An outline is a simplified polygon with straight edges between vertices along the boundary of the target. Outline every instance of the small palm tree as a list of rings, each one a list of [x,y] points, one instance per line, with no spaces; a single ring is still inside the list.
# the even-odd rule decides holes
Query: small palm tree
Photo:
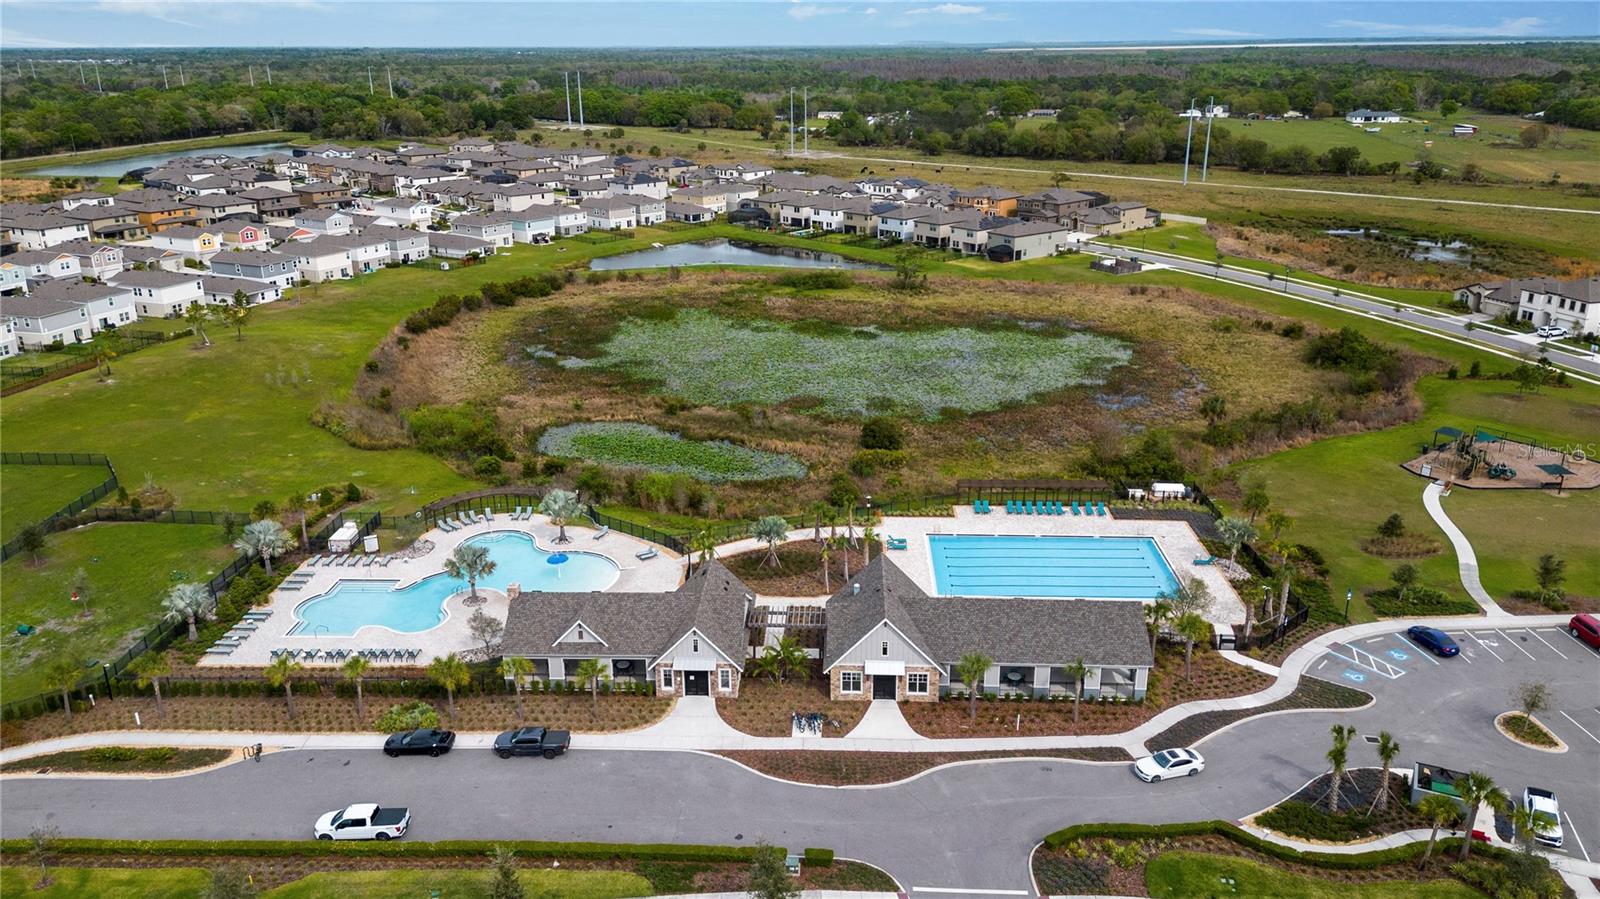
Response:
[[[1150,637],[1152,652],[1155,651],[1158,638],[1163,625],[1172,618],[1172,604],[1166,600],[1158,598],[1145,607],[1145,618]]]
[[[993,660],[978,651],[962,655],[955,668],[969,694],[969,713],[972,720],[976,720],[977,699],[985,675],[993,664]]]
[[[1199,613],[1189,612],[1180,616],[1174,624],[1174,629],[1185,640],[1185,680],[1191,680],[1192,651],[1195,643],[1208,640],[1213,632],[1211,626]]]
[[[457,546],[450,557],[445,560],[444,569],[449,576],[469,583],[470,601],[477,602],[476,582],[494,572],[496,564],[489,556],[488,547],[464,543]]]
[[[1084,681],[1089,671],[1088,667],[1080,657],[1071,664],[1063,667],[1062,671],[1073,683],[1073,718],[1074,724],[1078,723],[1079,717],[1079,701],[1082,695]]]
[[[1238,551],[1242,545],[1257,538],[1258,534],[1255,528],[1248,519],[1236,517],[1224,517],[1217,522],[1216,527],[1222,542],[1229,547],[1230,555],[1230,561],[1236,561]]]
[[[785,635],[774,645],[767,647],[763,656],[772,658],[775,663],[777,679],[780,684],[786,675],[794,675],[802,680],[808,679],[810,675],[810,663],[804,649],[795,637]]]
[[[708,563],[716,558],[717,538],[709,529],[702,529],[691,537],[690,546],[691,552],[696,556],[699,564],[703,565]]]
[[[1437,793],[1428,793],[1422,797],[1417,806],[1419,813],[1431,823],[1431,831],[1427,848],[1421,862],[1425,866],[1435,848],[1440,827],[1452,825],[1460,819],[1461,810],[1458,804],[1451,797]]]
[[[212,599],[206,588],[198,583],[183,583],[172,586],[162,604],[168,619],[186,621],[188,629],[187,640],[194,643],[198,638],[197,622],[202,618],[207,617]]]
[[[1475,826],[1480,808],[1486,803],[1493,807],[1502,805],[1504,795],[1492,779],[1486,774],[1472,770],[1455,781],[1454,786],[1461,801],[1466,805],[1465,828],[1469,831],[1468,838],[1464,840],[1459,853],[1459,859],[1464,861],[1468,858],[1471,848],[1470,830]]]
[[[1380,785],[1377,796],[1374,801],[1373,810],[1381,812],[1387,809],[1390,793],[1389,784],[1391,767],[1401,748],[1399,744],[1388,731],[1380,731],[1376,751],[1380,759],[1382,768]]]
[[[829,539],[835,550],[839,551],[842,564],[842,576],[844,580],[848,581],[850,576],[850,547],[847,539],[841,536],[834,536]]]
[[[157,707],[158,716],[164,717],[164,706],[160,683],[160,679],[170,673],[170,664],[165,652],[151,651],[139,656],[129,667],[129,671],[135,676],[137,686],[141,689],[148,687],[153,689]]]
[[[293,679],[304,672],[306,666],[289,658],[287,654],[279,654],[263,671],[263,678],[271,689],[283,689],[285,695],[287,715],[292,720],[295,716],[292,688]]]
[[[519,723],[523,720],[523,706],[522,695],[524,679],[533,673],[533,664],[529,658],[508,656],[501,659],[499,668],[501,675],[512,682],[514,691],[517,719]]]
[[[354,685],[356,693],[356,704],[359,719],[365,720],[363,685],[363,680],[370,666],[369,660],[361,656],[352,656],[343,663],[341,670],[343,677]]]
[[[1348,758],[1349,741],[1356,734],[1356,729],[1351,725],[1336,724],[1329,729],[1333,739],[1331,748],[1326,755],[1331,767],[1332,781],[1328,795],[1330,813],[1337,814],[1340,793],[1345,777]]]
[[[455,690],[467,685],[471,679],[471,673],[468,665],[453,652],[443,657],[436,657],[431,661],[426,670],[428,678],[447,692],[447,705],[450,717],[454,719],[456,713],[453,699]]]
[[[789,530],[788,522],[782,516],[768,515],[755,522],[751,532],[754,537],[767,545],[767,554],[762,564],[780,568],[777,547],[786,540]]]
[[[591,694],[592,706],[592,714],[598,714],[598,695],[600,684],[604,681],[610,681],[609,665],[598,659],[584,659],[578,665],[573,674],[579,688],[589,690]]]
[[[863,541],[864,565],[870,564],[871,560],[871,549],[877,538],[875,530],[870,523],[864,526],[862,536]]]
[[[52,688],[60,693],[67,720],[71,722],[73,714],[71,706],[70,694],[76,687],[82,676],[82,669],[78,663],[73,660],[75,656],[64,654],[46,666],[43,672],[45,682]]]
[[[831,594],[830,569],[831,556],[830,543],[827,541],[822,541],[819,548],[819,552],[822,569],[822,576],[825,592]]]
[[[186,322],[193,328],[200,339],[202,347],[208,347],[212,344],[205,332],[204,326],[211,316],[211,309],[203,303],[197,302],[190,305],[184,316]]]
[[[249,523],[233,546],[243,554],[260,556],[266,572],[270,577],[272,573],[271,559],[286,553],[294,543],[280,523],[270,519],[262,519]]]
[[[555,489],[548,492],[542,499],[539,506],[539,511],[558,527],[558,535],[554,542],[562,545],[571,541],[565,532],[565,524],[583,515],[583,510],[577,494],[571,491]]]

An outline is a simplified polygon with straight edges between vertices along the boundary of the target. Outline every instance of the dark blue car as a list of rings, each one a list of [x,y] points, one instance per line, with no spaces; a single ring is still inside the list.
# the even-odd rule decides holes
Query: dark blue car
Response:
[[[1438,629],[1419,625],[1411,627],[1406,632],[1407,636],[1418,645],[1441,657],[1451,657],[1459,654],[1459,648],[1449,635]]]

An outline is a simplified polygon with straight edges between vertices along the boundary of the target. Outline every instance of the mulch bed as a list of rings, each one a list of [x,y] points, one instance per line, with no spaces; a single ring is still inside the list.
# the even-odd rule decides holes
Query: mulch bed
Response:
[[[1507,611],[1513,614],[1523,615],[1573,614],[1584,612],[1593,614],[1600,613],[1600,596],[1566,596],[1564,600],[1565,608],[1556,610],[1532,599],[1513,594],[1496,598],[1498,603]]]
[[[110,759],[105,751],[87,750],[73,750],[38,756],[0,766],[0,774],[17,773],[108,773],[153,774],[174,773],[208,767],[221,763],[234,755],[233,750],[208,748],[194,749],[168,749],[164,747],[128,749],[134,757]],[[108,747],[115,750],[123,747]]]
[[[792,735],[792,714],[798,712],[804,714],[820,713],[841,724],[838,728],[824,726],[823,735],[830,737],[844,736],[858,724],[870,706],[870,701],[834,700],[828,696],[827,684],[817,663],[807,681],[789,677],[781,685],[766,678],[747,678],[741,682],[739,697],[734,699],[718,698],[716,704],[718,712],[725,722],[744,733],[767,737],[788,737]]]
[[[1256,823],[1295,838],[1317,841],[1333,841],[1331,834],[1334,830],[1344,830],[1356,840],[1430,826],[1429,822],[1409,804],[1409,785],[1405,778],[1391,770],[1389,777],[1389,801],[1385,810],[1367,814],[1373,807],[1382,774],[1380,769],[1364,768],[1348,772],[1339,790],[1339,812],[1327,816],[1335,819],[1334,826],[1319,833],[1315,829],[1291,826],[1295,816],[1271,816],[1268,811],[1257,816]],[[1326,813],[1332,778],[1331,772],[1319,777],[1284,801],[1307,804]]]
[[[1278,666],[1296,649],[1321,635],[1344,626],[1342,622],[1305,623],[1269,647],[1249,650],[1246,654],[1266,664]]]
[[[938,738],[1006,736],[1094,735],[1119,733],[1138,726],[1170,706],[1195,700],[1246,695],[1264,689],[1274,681],[1271,677],[1233,663],[1214,652],[1197,647],[1192,661],[1192,679],[1185,679],[1182,647],[1164,646],[1158,650],[1156,664],[1146,696],[1142,702],[1081,702],[1078,722],[1074,725],[1071,699],[1033,700],[979,700],[977,720],[972,719],[967,699],[956,697],[934,703],[910,702],[901,704],[908,723],[921,735]]]
[[[764,564],[767,554],[765,548],[718,559],[758,594],[770,596],[825,596],[839,589],[847,580],[844,576],[847,553],[843,550],[830,550],[830,580],[825,586],[821,572],[821,546],[812,540],[804,539],[783,544],[778,548],[779,566],[775,568]],[[848,570],[854,574],[866,565],[866,556],[862,547],[848,551]],[[875,545],[872,554],[874,558],[883,551]],[[859,544],[861,528],[857,525],[856,532]],[[828,532],[825,527],[823,532],[825,540]]]
[[[1175,746],[1191,746],[1204,737],[1232,723],[1259,715],[1289,710],[1336,709],[1356,708],[1366,705],[1372,698],[1368,693],[1304,675],[1294,691],[1288,696],[1258,708],[1213,711],[1192,715],[1146,741],[1146,748],[1154,751]]]
[[[1003,750],[976,752],[918,752],[910,753],[854,751],[796,750],[745,750],[723,751],[715,753],[768,775],[796,782],[831,786],[883,784],[901,780],[938,766],[957,762],[1013,758],[1056,758],[1081,761],[1128,762],[1132,758],[1118,747],[1082,749]]]

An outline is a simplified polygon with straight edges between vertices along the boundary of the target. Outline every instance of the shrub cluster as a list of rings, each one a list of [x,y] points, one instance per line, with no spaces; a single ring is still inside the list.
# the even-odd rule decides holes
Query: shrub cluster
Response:
[[[514,459],[515,455],[508,441],[500,434],[498,417],[491,408],[478,405],[457,406],[420,406],[407,414],[407,421],[416,445],[423,450],[437,455],[476,460],[487,455],[508,461]]]
[[[264,858],[310,856],[367,856],[413,858],[481,858],[498,845],[513,851],[521,858],[556,858],[606,860],[649,860],[715,863],[751,861],[757,847],[733,847],[693,844],[632,844],[588,842],[504,841],[373,842],[292,840],[113,840],[66,838],[52,842],[53,851],[63,855],[150,857],[216,856]],[[0,854],[20,856],[28,852],[26,839],[0,840]]]
[[[411,313],[404,321],[404,329],[411,334],[419,334],[450,324],[462,310],[472,311],[481,308],[485,302],[498,306],[513,306],[521,298],[543,298],[561,289],[564,282],[560,275],[548,272],[507,282],[490,282],[481,286],[477,294],[440,296],[430,307]]]
[[[1420,586],[1413,586],[1408,589],[1404,601],[1400,598],[1398,588],[1387,588],[1368,593],[1368,605],[1378,616],[1391,617],[1426,615],[1445,615],[1474,614],[1480,611],[1479,606],[1470,599],[1450,596],[1437,589]]]
[[[1349,843],[1373,833],[1373,823],[1367,815],[1359,813],[1335,815],[1318,806],[1298,801],[1286,801],[1256,817],[1256,821],[1262,826],[1292,836],[1338,843]]]
[[[791,272],[779,275],[773,280],[777,286],[800,290],[831,290],[846,289],[855,286],[855,280],[848,272],[836,270],[812,270]]]

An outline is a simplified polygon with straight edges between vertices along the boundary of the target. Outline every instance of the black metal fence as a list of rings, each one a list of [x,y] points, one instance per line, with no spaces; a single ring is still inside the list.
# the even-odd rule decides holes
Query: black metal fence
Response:
[[[41,532],[47,533],[60,528],[65,522],[116,490],[119,484],[115,470],[108,458],[101,454],[71,453],[0,452],[0,464],[15,465],[55,465],[104,467],[108,476],[103,481],[36,524]],[[0,547],[0,563],[22,550],[23,538],[20,534]]]
[[[649,526],[601,513],[591,505],[585,505],[586,514],[596,526],[604,526],[616,531],[662,545],[675,552],[685,554],[690,553],[690,547],[682,538]]]
[[[52,354],[60,357],[47,362],[35,362],[32,358],[12,360],[0,367],[0,393],[8,395],[40,385],[56,378],[94,368],[95,364],[86,345],[70,345]],[[124,330],[117,332],[121,344],[116,348],[120,356],[148,347],[193,334],[192,328],[170,333],[139,330]]]

